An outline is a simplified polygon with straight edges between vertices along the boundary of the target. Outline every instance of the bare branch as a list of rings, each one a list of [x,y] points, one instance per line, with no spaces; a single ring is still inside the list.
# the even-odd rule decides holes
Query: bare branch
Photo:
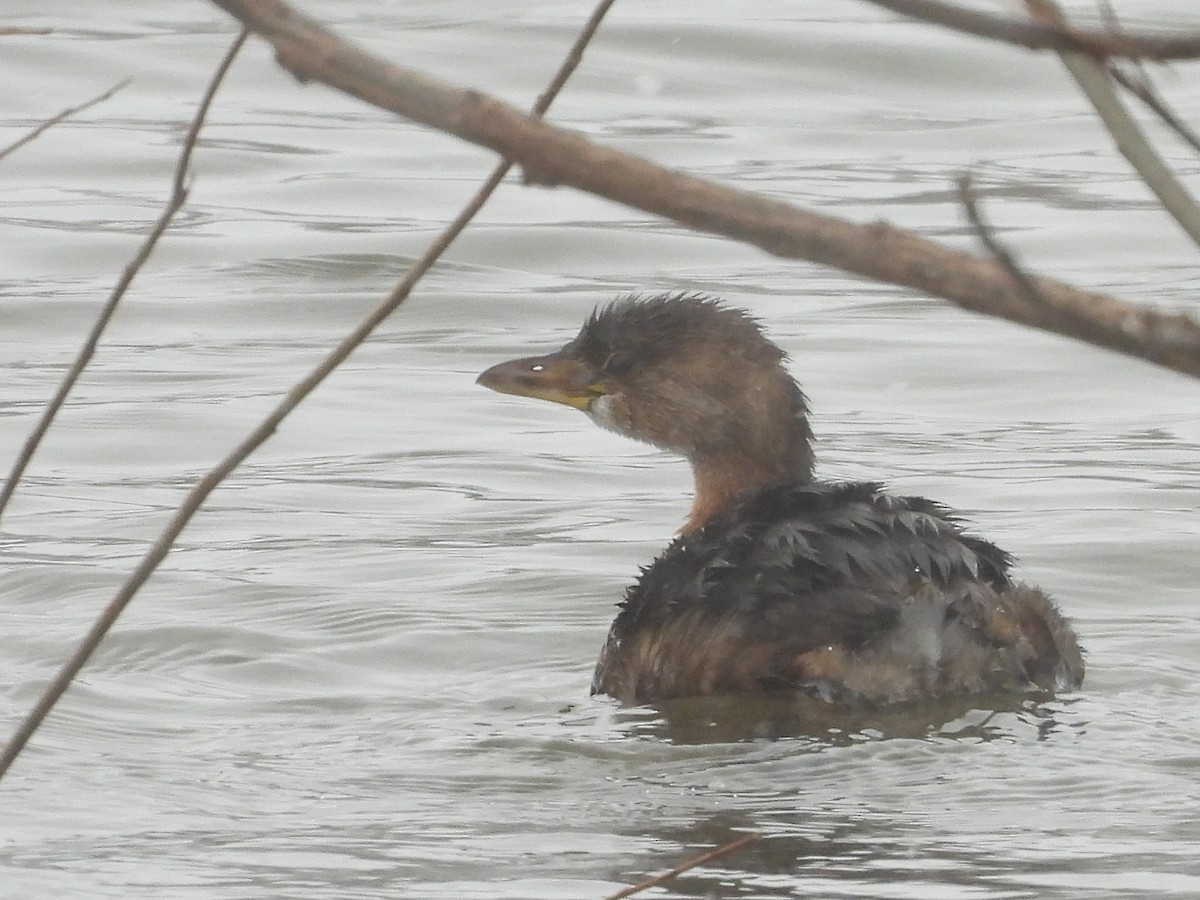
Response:
[[[217,89],[248,35],[243,28],[213,75],[184,141],[174,180],[171,198],[138,252],[125,270],[73,365],[34,431],[26,443],[15,467],[0,496],[0,512],[4,508],[29,460],[76,379],[93,354],[99,339],[118,302],[178,210],[186,200],[187,192],[184,183],[188,165],[198,134]],[[47,688],[0,755],[0,779],[4,775],[118,617],[128,601],[118,602],[119,598],[109,604],[70,658]]]
[[[1109,61],[1107,68],[1109,75],[1120,85],[1160,118],[1164,124],[1172,130],[1195,150],[1200,153],[1200,136],[1171,110],[1154,89],[1150,76],[1141,60],[1131,60],[1126,64],[1135,74],[1126,71],[1126,67],[1115,61]],[[1116,13],[1109,0],[1101,0],[1101,8],[1106,26],[1110,32],[1118,31],[1120,27]]]
[[[173,516],[73,653],[57,674],[0,755],[0,780],[4,777],[17,757],[140,588],[156,570],[188,523],[216,487],[275,432],[280,423],[373,332],[375,328],[405,301],[414,286],[470,222],[511,168],[511,162],[501,162],[474,197],[410,269],[388,297],[327,356],[325,360],[291,390],[262,423],[209,472],[189,491]],[[548,89],[538,100],[534,114],[538,117],[546,110],[582,57],[583,49],[615,0],[601,0]],[[210,100],[222,75],[247,34],[244,29],[211,83],[205,102]],[[187,138],[193,143],[204,115],[203,105]],[[180,165],[177,176],[181,179],[186,167]]]
[[[1174,34],[1157,34],[1125,31],[1119,34],[1062,27],[1009,18],[970,10],[939,0],[865,0],[870,3],[906,16],[974,35],[1032,49],[1044,49],[1082,53],[1097,57],[1116,56],[1159,60],[1176,59],[1191,59],[1200,57],[1200,33]]]
[[[1182,315],[1155,314],[1147,316],[1145,311],[1133,307],[1129,313],[1109,318],[1116,310],[1106,310],[1104,316],[1097,316],[1095,309],[1083,314],[1075,306],[1059,304],[1057,295],[1047,295],[1042,289],[1046,282],[1026,273],[1010,251],[1000,243],[984,220],[976,199],[970,175],[965,173],[958,182],[959,195],[970,222],[984,245],[1010,276],[1028,302],[1041,308],[1048,319],[1059,321],[1056,330],[1074,333],[1084,340],[1092,341],[1093,334],[1101,330],[1108,331],[1124,330],[1140,343],[1158,343],[1165,347],[1189,344],[1194,340],[1197,327],[1194,321]]]
[[[1062,62],[1093,106],[1116,143],[1118,149],[1127,159],[1145,183],[1196,244],[1200,247],[1200,209],[1184,186],[1169,168],[1130,115],[1112,86],[1107,67],[1088,56],[1060,51]],[[1056,3],[1051,0],[1026,0],[1026,6],[1032,14],[1053,26],[1066,26],[1066,21]]]
[[[43,122],[21,138],[4,149],[0,149],[0,161],[16,150],[35,139],[48,129],[74,115],[108,99],[130,83],[130,79],[125,79],[101,94],[77,106],[66,109],[55,116]]]
[[[1108,71],[1113,79],[1159,117],[1170,128],[1196,151],[1200,153],[1200,135],[1176,115],[1157,94],[1150,83],[1146,79],[1135,80],[1119,67],[1109,64]]]
[[[1013,254],[998,240],[983,218],[974,189],[972,175],[965,171],[958,180],[957,185],[959,197],[969,221],[985,247],[1000,264],[1006,269],[1030,302],[1044,306],[1049,306],[1047,299],[1039,292],[1030,275],[1026,273],[1016,260]]]
[[[249,33],[244,28],[215,73],[184,139],[172,184],[172,192],[168,202],[138,251],[122,273],[68,372],[20,451],[8,478],[0,491],[0,518],[3,513],[24,472],[66,398],[94,353],[100,338],[126,291],[176,214],[186,201],[187,190],[184,182],[197,137],[217,88]],[[129,82],[125,81],[111,90],[109,94]]]
[[[969,222],[975,230],[983,245],[1008,272],[1024,296],[1033,304],[1041,306],[1049,316],[1060,316],[1063,328],[1086,334],[1094,325],[1089,317],[1080,317],[1077,311],[1069,307],[1058,307],[1040,291],[1034,277],[1025,271],[1014,255],[995,235],[993,230],[985,220],[976,195],[970,173],[962,173],[957,184],[959,197]]]
[[[1137,307],[1100,293],[1084,291],[1045,277],[1037,279],[1038,291],[1051,299],[1056,308],[1071,308],[1078,319],[1092,323],[1086,332],[1065,325],[1061,316],[1051,314],[1016,290],[1009,274],[997,261],[957,252],[881,222],[861,225],[706,181],[591,142],[574,133],[538,122],[493,98],[453,86],[371,56],[278,0],[214,0],[272,43],[280,64],[304,80],[318,80],[377,106],[489,148],[523,165],[527,180],[548,185],[564,184],[673,220],[687,226],[753,244],[777,256],[807,260],[873,279],[923,291],[968,309],[1074,337],[1200,377],[1200,325],[1189,318]]]
[[[664,883],[682,873],[718,858],[725,856],[761,839],[759,834],[749,834],[687,860],[666,872],[625,888],[610,896],[605,900],[623,900],[647,889]]]

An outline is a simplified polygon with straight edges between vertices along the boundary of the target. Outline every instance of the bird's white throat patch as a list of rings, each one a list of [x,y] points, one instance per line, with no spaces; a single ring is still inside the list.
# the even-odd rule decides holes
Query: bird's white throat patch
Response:
[[[624,433],[614,419],[612,412],[613,395],[605,394],[595,399],[588,405],[586,412],[593,422],[602,427],[620,433]]]

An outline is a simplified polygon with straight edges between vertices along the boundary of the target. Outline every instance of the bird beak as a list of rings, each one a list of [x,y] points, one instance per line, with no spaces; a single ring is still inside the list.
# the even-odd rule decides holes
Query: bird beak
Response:
[[[501,393],[535,398],[564,404],[583,411],[587,410],[593,401],[608,392],[597,380],[595,371],[581,361],[560,351],[546,356],[519,359],[501,363],[488,369],[478,376],[476,383]]]

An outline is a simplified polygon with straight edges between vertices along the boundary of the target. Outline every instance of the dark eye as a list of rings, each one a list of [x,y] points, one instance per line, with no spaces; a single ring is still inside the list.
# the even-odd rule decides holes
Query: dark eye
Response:
[[[633,367],[633,359],[629,354],[617,351],[611,354],[606,361],[602,369],[605,374],[613,376],[620,377],[629,373]]]

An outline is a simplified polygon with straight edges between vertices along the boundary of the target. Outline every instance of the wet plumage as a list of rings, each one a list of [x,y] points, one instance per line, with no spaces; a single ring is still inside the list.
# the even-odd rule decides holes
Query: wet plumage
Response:
[[[783,366],[786,357],[745,313],[704,297],[665,295],[616,301],[593,314],[576,338],[555,354],[503,363],[480,375],[480,383],[503,392],[552,400],[581,409],[603,426],[685,456],[695,473],[696,499],[682,533],[628,591],[597,664],[593,689],[631,703],[707,694],[802,691],[833,703],[896,703],[925,697],[1078,686],[1084,671],[1075,634],[1044,593],[1011,580],[1009,555],[965,531],[945,507],[923,498],[888,495],[878,484],[815,482],[806,398]]]

